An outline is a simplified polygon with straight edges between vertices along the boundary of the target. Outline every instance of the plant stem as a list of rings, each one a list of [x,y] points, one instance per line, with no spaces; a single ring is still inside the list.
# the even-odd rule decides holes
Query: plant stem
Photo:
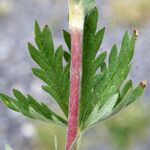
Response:
[[[80,90],[81,71],[82,61],[82,43],[83,25],[84,19],[83,15],[83,11],[81,7],[82,6],[79,6],[72,1],[70,0],[69,3],[69,26],[71,34],[71,59],[70,78],[70,89],[69,108],[69,113],[68,126],[67,135],[66,146],[66,150],[69,150],[70,146],[72,145],[78,134],[78,114],[79,108]]]
[[[81,72],[82,50],[82,33],[76,29],[72,31],[71,32],[71,39],[72,43],[71,59],[70,78],[70,97],[69,112],[68,129],[67,133],[67,137],[66,150],[69,150],[70,147],[75,139],[76,139],[78,130],[78,110],[79,106],[80,90],[80,76]]]

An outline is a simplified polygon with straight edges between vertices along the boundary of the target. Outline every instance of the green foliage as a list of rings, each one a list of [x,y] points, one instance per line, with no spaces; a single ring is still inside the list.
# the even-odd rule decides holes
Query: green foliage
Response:
[[[111,50],[110,54],[108,57],[108,63],[106,60],[106,52],[101,52],[99,55],[99,50],[101,46],[104,36],[105,28],[97,30],[98,12],[95,7],[85,18],[83,37],[83,47],[82,70],[81,93],[80,105],[79,114],[79,127],[81,131],[91,127],[115,114],[128,105],[133,102],[142,95],[144,88],[141,82],[136,88],[133,88],[132,82],[130,79],[125,85],[124,83],[129,73],[131,66],[131,61],[133,57],[136,39],[136,35],[134,33],[131,37],[127,32],[124,34],[120,51],[115,44]],[[70,62],[71,40],[70,35],[67,31],[63,30],[64,39],[68,48],[69,52],[65,51],[61,45],[55,50],[50,29],[47,25],[41,30],[38,23],[35,21],[35,39],[37,47],[33,46],[30,42],[28,45],[29,51],[31,56],[34,61],[38,64],[39,68],[33,68],[32,70],[33,74],[45,82],[46,85],[42,86],[43,90],[49,93],[57,103],[66,117],[68,117],[69,89],[70,82],[69,79]],[[62,117],[58,115],[49,108],[43,103],[39,102],[29,95],[27,97],[17,90],[13,90],[14,98],[12,98],[2,93],[0,95],[1,99],[7,107],[11,109],[21,113],[29,118],[41,120],[46,122],[50,122],[65,125],[67,125],[67,121]]]
[[[136,35],[134,33],[131,38],[127,32],[124,34],[120,52],[115,44],[112,48],[109,56],[109,60],[108,65],[105,60],[106,52],[102,52],[98,57],[97,53],[101,45],[104,34],[105,28],[101,29],[96,33],[97,28],[98,14],[96,7],[90,14],[86,16],[84,28],[83,45],[83,65],[81,94],[80,107],[80,118],[79,123],[81,130],[83,130],[96,124],[104,120],[113,115],[128,105],[142,95],[144,88],[141,84],[134,89],[132,85],[131,81],[127,82],[122,90],[123,84],[129,73],[131,66],[131,62],[134,52],[135,43],[136,39]]]
[[[71,40],[70,33],[66,32],[68,31],[63,30],[63,34],[65,42],[70,52],[71,52]]]
[[[3,102],[4,102],[7,107],[21,113],[26,116],[32,119],[36,119],[41,120],[47,122],[52,122],[58,124],[66,125],[67,124],[66,120],[65,120],[61,117],[48,108],[45,104],[41,102],[42,103],[37,102],[34,98],[29,95],[28,94],[27,98],[20,92],[16,90],[13,90],[13,93],[15,97],[15,99],[13,99],[8,96],[4,94],[0,93],[0,97]]]
[[[48,26],[45,26],[41,32],[41,30],[37,22],[35,22],[35,40],[38,47],[39,48],[35,48],[30,42],[28,45],[29,50],[30,54],[34,61],[38,64],[40,68],[33,68],[32,70],[33,74],[40,78],[41,79],[47,84],[42,87],[42,88],[51,95],[58,104],[66,116],[68,115],[68,111],[69,79],[69,63],[70,65],[69,59],[65,66],[64,67],[62,62],[63,58],[63,55],[68,52],[65,52],[62,47],[63,46],[59,46],[55,52],[54,50],[54,46],[50,30],[49,30]],[[2,93],[0,93],[0,97],[1,99],[7,107],[21,113],[26,116],[33,119],[36,119],[44,121],[49,122],[65,125],[67,124],[67,121],[58,115],[50,109],[43,103],[39,102],[29,95],[26,97],[20,92],[16,90],[12,90],[15,97],[15,99],[8,96]]]
[[[35,37],[36,44],[37,44],[39,49],[37,49],[29,43],[29,51],[33,59],[40,67],[40,69],[32,69],[33,73],[34,74],[38,77],[42,79],[48,85],[44,86],[43,85],[43,89],[51,95],[56,101],[66,116],[68,115],[68,103],[69,85],[69,66],[68,68],[69,62],[64,67],[62,62],[64,53],[66,54],[63,49],[60,45],[54,53],[54,48],[51,33],[48,27],[49,26],[45,26],[43,30],[42,32],[37,22],[35,24]],[[67,77],[68,81],[66,81],[66,79]]]

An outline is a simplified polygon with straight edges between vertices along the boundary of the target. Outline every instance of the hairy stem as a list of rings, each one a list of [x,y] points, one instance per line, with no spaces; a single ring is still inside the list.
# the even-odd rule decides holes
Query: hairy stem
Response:
[[[69,3],[69,26],[71,34],[71,59],[70,78],[70,89],[69,108],[69,115],[67,135],[66,148],[66,150],[69,150],[70,146],[72,145],[78,134],[78,114],[80,94],[80,85],[81,75],[82,57],[82,43],[83,25],[84,19],[83,10],[80,5],[77,5],[74,1],[70,0]]]
[[[79,106],[80,90],[80,80],[81,68],[82,62],[81,64],[82,58],[82,32],[77,29],[71,31],[72,50],[71,53],[71,60],[70,77],[70,97],[69,112],[68,129],[67,133],[67,137],[66,150],[70,150],[69,149],[73,142],[76,138],[78,133],[78,110]]]

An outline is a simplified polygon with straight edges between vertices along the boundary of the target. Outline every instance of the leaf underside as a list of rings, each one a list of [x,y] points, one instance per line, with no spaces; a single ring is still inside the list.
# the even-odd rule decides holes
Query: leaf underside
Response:
[[[130,80],[124,83],[130,71],[131,67],[131,61],[133,57],[135,46],[136,37],[134,33],[131,37],[127,32],[124,34],[120,50],[118,50],[117,46],[113,45],[107,60],[106,62],[107,52],[99,52],[104,36],[105,28],[97,30],[98,14],[97,8],[94,8],[85,18],[84,28],[83,35],[83,45],[82,68],[81,95],[80,101],[79,116],[79,126],[81,131],[87,128],[89,128],[119,112],[123,108],[124,108],[134,101],[142,95],[145,87],[140,84],[135,88],[133,88],[132,81]],[[70,64],[71,40],[70,33],[64,30],[63,29],[63,34],[65,42],[68,48],[68,52],[64,50],[61,45],[55,50],[50,29],[46,25],[42,30],[36,20],[35,25],[35,40],[37,47],[33,46],[30,42],[28,45],[29,52],[33,60],[38,64],[39,68],[32,68],[32,73],[46,83],[42,86],[43,90],[50,94],[59,106],[62,111],[67,118],[68,116],[69,94],[69,88],[70,82],[69,78],[70,70]],[[67,125],[67,121],[62,117],[54,112],[47,106],[43,103],[39,102],[29,95],[25,96],[19,91],[13,89],[14,99],[7,95],[0,92],[0,98],[5,105],[9,108],[13,110],[21,113],[26,116],[30,118],[63,125]]]

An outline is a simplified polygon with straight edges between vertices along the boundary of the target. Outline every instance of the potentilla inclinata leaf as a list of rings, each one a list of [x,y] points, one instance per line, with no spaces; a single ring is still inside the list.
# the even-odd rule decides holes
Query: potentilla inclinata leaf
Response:
[[[105,32],[105,28],[98,29],[97,26],[99,16],[97,8],[95,6],[95,0],[69,0],[69,26],[70,32],[63,30],[64,40],[67,46],[68,50],[67,52],[61,45],[55,48],[52,36],[51,31],[47,25],[42,29],[36,20],[35,23],[35,40],[36,46],[28,42],[28,48],[32,59],[37,63],[38,67],[32,69],[33,74],[44,82],[42,89],[50,95],[50,99],[52,99],[57,103],[64,115],[62,116],[55,112],[45,104],[35,99],[30,95],[26,96],[17,90],[13,90],[13,98],[3,93],[0,93],[0,99],[6,107],[24,115],[25,116],[32,119],[57,124],[63,126],[68,126],[67,135],[66,150],[73,150],[80,145],[77,143],[79,142],[82,134],[88,129],[109,118],[142,96],[147,83],[148,81],[144,80],[134,88],[132,80],[125,82],[132,66],[132,61],[134,54],[136,40],[138,36],[138,31],[134,30],[133,34],[131,35],[126,31],[121,42],[121,47],[114,44],[111,49],[109,54],[104,51],[102,52],[99,50],[101,47]],[[7,145],[5,149],[10,149]]]

